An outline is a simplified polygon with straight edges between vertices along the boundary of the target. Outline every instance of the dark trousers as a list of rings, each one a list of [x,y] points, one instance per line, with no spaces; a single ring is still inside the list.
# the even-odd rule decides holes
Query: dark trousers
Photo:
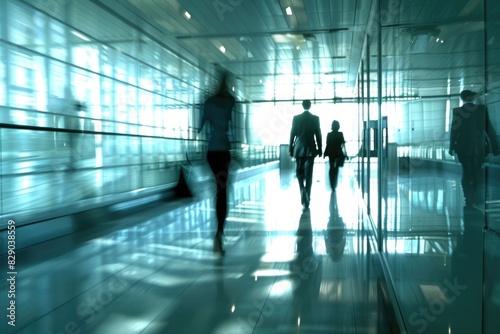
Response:
[[[458,158],[462,166],[462,177],[461,182],[464,194],[466,205],[479,204],[484,201],[483,194],[483,189],[482,184],[484,179],[482,173],[482,166],[485,160],[482,156],[465,155],[459,155]]]
[[[230,153],[229,151],[208,151],[207,156],[208,163],[211,169],[215,179],[217,191],[216,194],[216,214],[218,223],[217,230],[219,232],[223,232],[224,228],[225,220],[227,216],[227,188],[229,175]]]
[[[332,191],[334,191],[336,188],[338,179],[339,167],[339,166],[335,164],[335,159],[337,158],[329,158],[329,179]]]
[[[310,200],[311,194],[312,179],[314,162],[314,157],[296,157],[296,176],[298,180],[301,193],[305,190],[307,194]]]

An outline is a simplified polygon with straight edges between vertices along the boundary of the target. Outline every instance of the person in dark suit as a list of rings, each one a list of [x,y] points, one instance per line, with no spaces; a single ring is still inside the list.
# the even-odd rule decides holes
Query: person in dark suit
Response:
[[[344,161],[347,157],[345,150],[345,140],[342,132],[339,131],[340,125],[338,121],[334,120],[331,126],[332,131],[327,134],[326,146],[324,156],[329,158],[329,178],[332,191],[336,190],[339,168],[343,165]]]
[[[312,177],[313,172],[314,158],[322,155],[322,138],[319,117],[310,113],[311,104],[311,100],[304,100],[302,103],[304,110],[302,114],[293,117],[289,145],[290,149],[288,154],[296,159],[296,176],[298,180],[301,194],[301,200],[302,204],[305,208],[309,207],[311,195]]]
[[[462,166],[462,178],[461,182],[467,207],[483,204],[484,199],[481,196],[481,169],[486,159],[487,153],[493,153],[497,156],[500,152],[496,133],[490,121],[486,107],[481,104],[474,104],[476,93],[469,90],[463,90],[460,95],[463,102],[463,106],[453,109],[453,113],[450,134],[450,142],[449,151],[450,155],[457,154],[458,159]]]

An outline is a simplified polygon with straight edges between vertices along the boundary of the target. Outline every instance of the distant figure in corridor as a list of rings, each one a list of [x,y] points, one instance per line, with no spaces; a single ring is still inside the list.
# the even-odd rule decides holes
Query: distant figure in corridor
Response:
[[[301,197],[301,202],[304,208],[308,208],[310,203],[314,158],[317,156],[321,157],[322,153],[322,138],[319,117],[310,113],[311,104],[311,100],[304,100],[302,104],[304,111],[299,115],[293,116],[289,145],[289,156],[296,158],[296,176],[298,180]]]
[[[490,121],[486,107],[481,104],[474,104],[476,93],[469,90],[465,90],[459,95],[464,103],[462,107],[454,108],[453,113],[450,134],[450,142],[449,151],[450,155],[457,154],[458,159],[462,166],[462,178],[461,182],[464,193],[465,201],[466,206],[475,206],[484,204],[484,199],[482,196],[481,183],[484,181],[481,176],[481,169],[486,159],[487,154],[492,153],[496,155],[500,154],[496,133]]]
[[[326,146],[324,156],[329,158],[329,179],[332,191],[336,191],[339,169],[339,168],[343,166],[345,159],[347,159],[347,155],[345,149],[345,140],[342,132],[339,131],[340,125],[338,121],[334,120],[332,123],[331,128],[332,131],[327,134]]]
[[[235,99],[230,93],[227,86],[227,74],[224,74],[220,87],[217,93],[205,101],[201,125],[198,132],[200,132],[207,121],[211,127],[211,137],[208,145],[207,160],[215,178],[217,191],[216,196],[216,201],[217,231],[214,240],[214,251],[224,255],[223,240],[224,227],[227,214],[227,191],[229,171],[229,167],[231,159],[230,152],[230,142],[228,136],[230,122],[233,108],[235,104]]]

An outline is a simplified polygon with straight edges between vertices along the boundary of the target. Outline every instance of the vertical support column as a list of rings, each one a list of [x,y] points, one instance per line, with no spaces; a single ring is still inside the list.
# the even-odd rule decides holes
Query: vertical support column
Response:
[[[9,91],[10,91],[10,78],[12,70],[10,64],[10,45],[6,43],[2,49],[2,55],[1,55],[4,60],[5,68],[4,67],[5,72],[4,76],[5,84],[5,97],[6,105],[11,106],[10,99],[11,95]],[[8,15],[9,5],[10,2],[6,1],[0,1],[0,23],[2,26],[2,34],[1,39],[7,41],[8,39],[8,26],[14,16]],[[9,120],[5,119],[3,121],[7,122]],[[4,117],[0,117],[0,121],[1,119]]]
[[[367,113],[365,121],[364,132],[365,141],[364,145],[367,158],[367,180],[366,184],[367,202],[367,214],[370,215],[371,213],[371,200],[370,189],[371,167],[371,158],[370,160],[371,152],[371,131],[369,131],[370,111],[371,94],[370,93],[370,54],[371,56],[370,49],[371,37],[370,35],[367,36],[366,53],[366,61],[367,65],[366,76],[366,93],[367,109]]]
[[[378,13],[377,32],[378,36],[377,49],[377,74],[378,78],[377,83],[378,88],[377,95],[378,108],[377,137],[377,150],[378,154],[377,175],[378,180],[377,184],[378,188],[377,201],[377,218],[378,222],[377,227],[377,232],[378,236],[377,241],[378,251],[382,253],[383,249],[382,222],[382,199],[383,191],[382,193],[383,171],[384,160],[383,147],[383,131],[382,108],[382,56],[382,41],[380,0],[378,0]]]
[[[8,86],[9,78],[9,72],[10,65],[9,54],[7,50],[7,44],[2,42],[7,39],[7,31],[9,19],[12,19],[12,15],[8,20],[7,9],[7,1],[0,1],[0,23],[1,27],[0,34],[0,44],[2,44],[0,48],[0,56],[4,61],[5,66],[4,69],[4,78],[3,76],[5,91],[5,104],[9,106],[9,84]],[[4,140],[0,140],[0,181],[3,181],[3,175],[5,174],[3,169],[4,163],[3,159],[4,153]],[[4,182],[0,182],[0,208],[1,212],[5,212],[4,209]],[[1,109],[0,118],[0,122],[5,122],[6,118],[5,116],[6,112]],[[0,128],[0,138],[5,138],[4,133],[5,129]],[[5,305],[2,301],[0,306],[5,307]]]
[[[358,109],[358,145],[361,144],[358,153],[358,160],[357,164],[358,176],[358,182],[363,190],[363,181],[364,171],[362,162],[364,158],[363,157],[363,135],[362,131],[363,131],[362,125],[363,119],[363,90],[364,86],[363,79],[364,63],[365,62],[361,61],[361,72],[358,76],[358,95],[357,99]]]

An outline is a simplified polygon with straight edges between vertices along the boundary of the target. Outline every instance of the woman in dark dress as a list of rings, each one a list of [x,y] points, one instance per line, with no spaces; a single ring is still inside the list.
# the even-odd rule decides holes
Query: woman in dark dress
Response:
[[[207,157],[208,163],[213,173],[217,188],[216,197],[216,201],[217,231],[214,240],[214,251],[224,254],[223,241],[224,227],[227,214],[227,192],[229,173],[229,167],[231,160],[230,149],[231,147],[228,135],[232,112],[235,105],[235,99],[228,90],[227,83],[227,74],[224,74],[219,91],[213,96],[209,98],[205,101],[203,115],[198,133],[201,131],[205,123],[209,123],[212,130],[208,148]]]
[[[330,183],[332,191],[336,190],[339,167],[342,167],[345,159],[347,159],[347,155],[345,151],[345,140],[342,132],[339,131],[340,125],[338,121],[334,120],[331,126],[332,131],[327,134],[326,146],[324,156],[329,158],[329,175]]]

